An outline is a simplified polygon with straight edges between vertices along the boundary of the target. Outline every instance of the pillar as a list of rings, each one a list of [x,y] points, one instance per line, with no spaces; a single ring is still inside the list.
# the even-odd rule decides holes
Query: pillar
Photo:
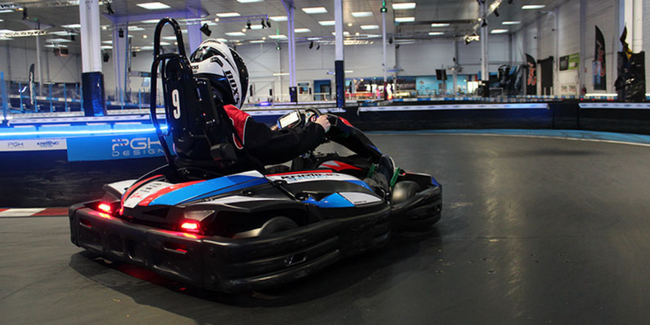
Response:
[[[102,64],[99,10],[99,0],[84,0],[79,3],[80,20],[81,28],[82,68],[83,106],[86,116],[101,116],[106,115],[106,107],[104,91],[104,81],[102,71]]]

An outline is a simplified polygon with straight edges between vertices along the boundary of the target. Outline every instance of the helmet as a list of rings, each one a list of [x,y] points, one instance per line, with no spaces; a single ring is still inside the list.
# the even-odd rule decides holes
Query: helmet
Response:
[[[192,53],[190,60],[193,72],[195,76],[206,77],[210,80],[211,85],[221,99],[226,104],[231,104],[241,108],[246,96],[248,85],[248,72],[244,62],[237,52],[230,48],[225,44],[213,39],[207,39],[200,44],[198,49]]]

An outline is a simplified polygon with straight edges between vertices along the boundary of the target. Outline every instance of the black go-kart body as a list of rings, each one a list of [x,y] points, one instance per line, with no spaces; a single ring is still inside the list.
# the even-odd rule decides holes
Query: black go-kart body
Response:
[[[137,179],[105,185],[106,194],[99,200],[77,204],[69,208],[71,239],[74,244],[106,259],[138,265],[175,280],[216,291],[231,292],[263,289],[294,281],[326,267],[343,258],[382,247],[395,231],[424,231],[440,220],[442,204],[442,188],[431,175],[400,171],[391,195],[378,194],[364,181],[382,154],[362,132],[340,117],[329,115],[332,126],[328,139],[351,150],[354,155],[342,156],[335,153],[321,154],[310,153],[295,159],[290,166],[277,167],[270,173],[262,169],[226,175],[204,172],[196,168],[178,168],[167,152],[168,164]],[[234,157],[227,144],[210,142],[213,156],[224,161]],[[156,29],[156,41],[163,24],[169,23],[175,26],[181,49],[180,30],[172,19],[163,19]],[[176,106],[166,105],[169,133],[174,132],[171,117]],[[165,95],[174,90],[167,82],[168,74],[162,73]],[[204,111],[212,111],[215,119],[219,118],[219,111],[204,101],[197,105],[209,105]],[[164,145],[164,139],[152,106],[152,118]],[[158,68],[155,59],[152,76]],[[181,50],[181,71],[187,71],[183,66]]]

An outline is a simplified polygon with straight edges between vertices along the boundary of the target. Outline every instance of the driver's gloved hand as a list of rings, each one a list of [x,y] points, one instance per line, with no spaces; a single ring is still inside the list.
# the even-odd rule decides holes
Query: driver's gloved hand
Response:
[[[330,129],[331,127],[331,125],[327,117],[328,116],[322,115],[317,118],[316,123],[321,125],[325,131],[326,134]]]

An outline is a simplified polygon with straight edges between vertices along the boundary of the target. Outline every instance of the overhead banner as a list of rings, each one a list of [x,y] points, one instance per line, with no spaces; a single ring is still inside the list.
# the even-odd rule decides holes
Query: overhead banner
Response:
[[[595,59],[593,62],[593,80],[594,90],[607,90],[606,83],[607,78],[606,75],[606,61],[605,44],[605,40],[603,35],[600,29],[596,25],[596,33],[595,56],[594,54]]]
[[[537,95],[537,68],[535,59],[530,55],[526,54],[528,70],[528,75],[526,84],[527,88],[526,95]]]
[[[34,75],[35,65],[31,64],[28,77],[29,79],[29,95],[30,103],[31,105],[35,105],[35,98],[34,79]]]

